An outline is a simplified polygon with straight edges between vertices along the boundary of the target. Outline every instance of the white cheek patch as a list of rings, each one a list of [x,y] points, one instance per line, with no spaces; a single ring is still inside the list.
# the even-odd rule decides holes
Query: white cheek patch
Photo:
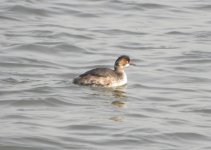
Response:
[[[129,65],[129,63],[124,66],[124,67],[128,67]]]

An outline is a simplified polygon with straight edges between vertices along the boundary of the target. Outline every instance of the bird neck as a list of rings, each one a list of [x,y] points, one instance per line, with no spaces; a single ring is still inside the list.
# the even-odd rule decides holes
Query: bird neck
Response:
[[[115,64],[114,69],[117,73],[124,73],[124,67],[123,66],[119,66],[118,64],[118,66],[116,65]]]

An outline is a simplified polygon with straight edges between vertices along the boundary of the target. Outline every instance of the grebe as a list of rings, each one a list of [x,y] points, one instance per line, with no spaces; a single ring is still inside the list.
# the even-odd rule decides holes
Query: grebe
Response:
[[[82,74],[78,77],[74,78],[73,82],[74,84],[85,85],[95,86],[112,87],[121,86],[126,84],[127,82],[127,76],[124,70],[124,68],[129,66],[131,64],[129,56],[123,55],[116,60],[114,66],[114,70],[107,68],[99,68],[93,69]]]

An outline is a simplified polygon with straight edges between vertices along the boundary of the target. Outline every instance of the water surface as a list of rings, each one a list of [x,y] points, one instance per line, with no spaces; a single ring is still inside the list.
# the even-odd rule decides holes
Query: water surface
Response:
[[[161,150],[180,150],[188,149],[207,150],[211,149],[211,101],[211,48],[210,44],[211,38],[211,0],[191,0],[185,1],[173,0],[169,1],[163,0],[159,1],[135,0],[82,0],[72,1],[40,0],[36,1],[28,0],[23,1],[3,0],[0,7],[0,107],[0,150],[68,150],[72,149],[103,150],[113,149],[118,150],[128,149]],[[122,54],[129,55],[136,65],[127,69],[128,82],[127,86],[115,89],[111,89],[84,87],[72,84],[72,79],[87,70],[97,67],[112,67],[116,58]]]

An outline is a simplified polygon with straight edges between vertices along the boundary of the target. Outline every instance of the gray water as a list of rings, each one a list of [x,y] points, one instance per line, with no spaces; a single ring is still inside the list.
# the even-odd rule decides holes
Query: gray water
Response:
[[[176,0],[169,1],[165,0],[73,0],[26,0],[22,1],[12,0],[1,0],[0,11],[0,111],[0,150],[111,150],[119,150],[211,150],[211,144],[211,4],[211,0],[188,0],[184,1]],[[83,87],[72,84],[72,79],[81,73],[96,67],[112,67],[116,58],[122,54],[129,55],[136,66],[132,66],[126,69],[128,80],[127,86],[114,89]]]

